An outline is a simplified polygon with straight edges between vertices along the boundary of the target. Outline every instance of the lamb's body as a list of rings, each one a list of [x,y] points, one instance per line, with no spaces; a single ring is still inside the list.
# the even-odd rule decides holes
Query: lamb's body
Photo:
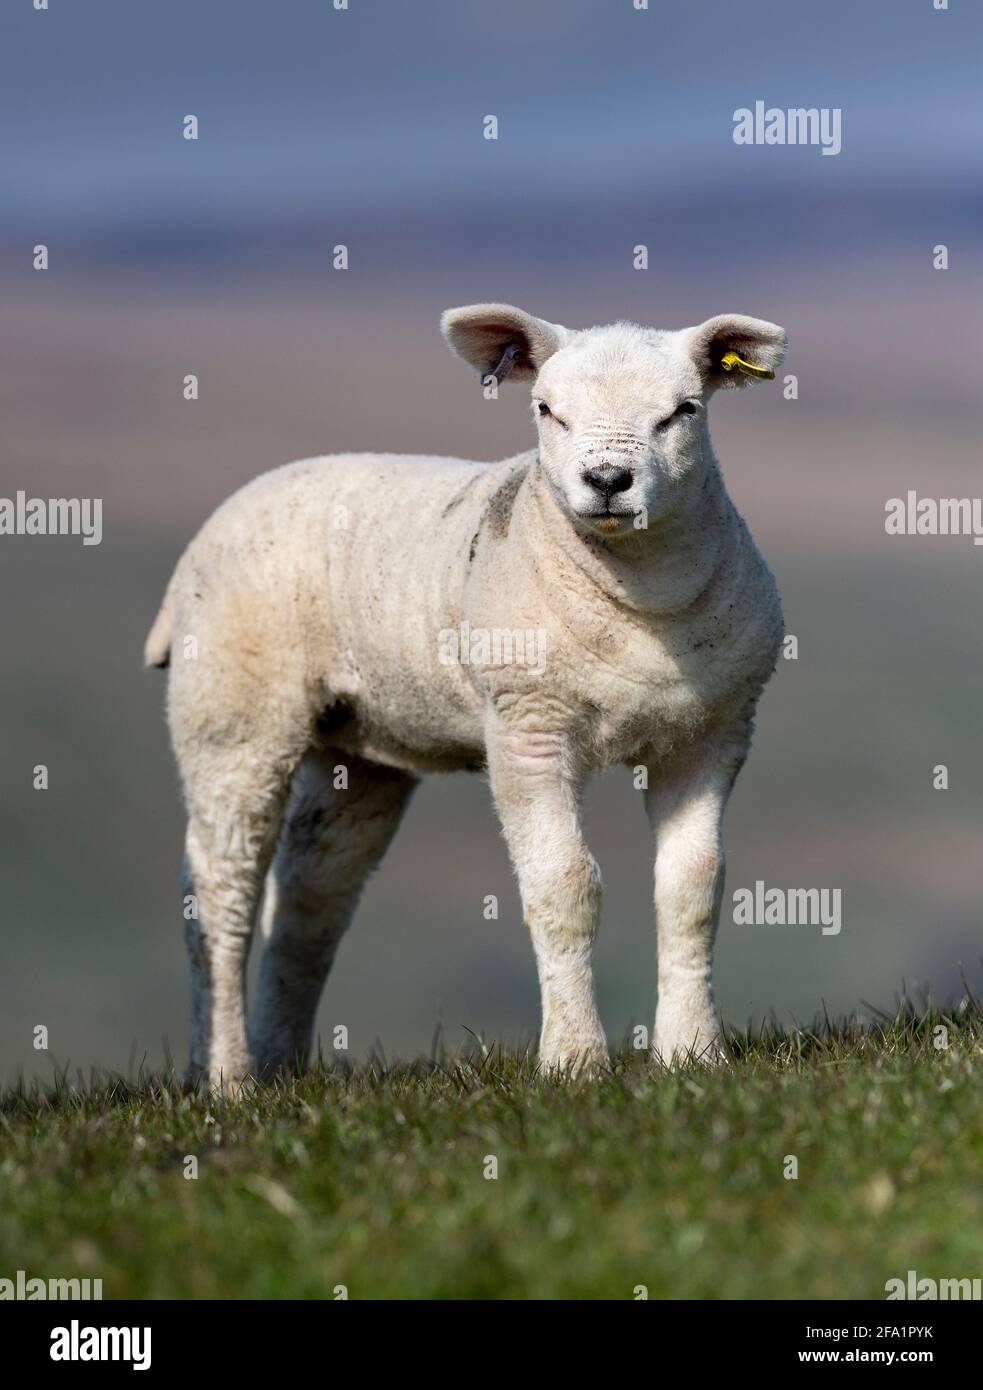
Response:
[[[245,703],[258,714],[271,700],[306,709],[310,735],[368,760],[415,773],[483,767],[488,703],[519,699],[554,712],[583,751],[588,771],[670,750],[728,720],[756,698],[773,664],[782,620],[770,574],[721,485],[705,499],[697,545],[687,544],[684,563],[670,545],[658,556],[649,576],[655,611],[630,607],[553,549],[548,523],[527,476],[537,463],[532,453],[494,465],[451,459],[390,455],[330,456],[291,464],[259,477],[223,504],[191,544],[176,572],[173,628],[197,638],[199,662],[215,656],[247,682],[251,652],[260,659],[260,686]],[[549,659],[541,671],[529,661],[499,667],[441,661],[441,633],[466,630],[545,632]],[[202,689],[201,666],[178,661],[172,668],[173,698],[200,708],[194,722],[218,722],[226,712],[215,688]],[[650,597],[639,584],[635,604]]]
[[[720,892],[719,815],[747,747],[755,702],[775,662],[782,618],[772,578],[728,496],[712,454],[675,488],[672,509],[615,546],[574,526],[536,451],[497,464],[395,455],[338,455],[287,465],[252,482],[219,508],[182,556],[147,650],[156,665],[171,651],[169,714],[189,808],[188,875],[201,917],[187,924],[197,990],[192,1065],[219,1080],[288,1061],[307,1048],[321,984],[366,874],[387,846],[418,773],[488,767],[538,955],[544,995],[543,1060],[597,1062],[604,1050],[591,990],[589,956],[599,903],[598,872],[579,834],[577,807],[584,778],[618,761],[647,768],[649,813],[666,834],[663,863],[677,856],[696,880],[697,925],[660,941],[660,1049],[665,1056],[717,1047],[717,1026],[709,989],[709,957]],[[246,1041],[242,972],[256,902],[278,838],[279,851],[267,895],[267,954],[250,1048]],[[536,634],[528,650],[448,661],[448,635]],[[678,866],[663,896],[679,897]]]

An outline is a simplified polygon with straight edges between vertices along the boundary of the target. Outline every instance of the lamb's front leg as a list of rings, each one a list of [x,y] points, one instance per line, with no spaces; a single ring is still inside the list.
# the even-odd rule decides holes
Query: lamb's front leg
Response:
[[[581,833],[579,802],[582,782],[572,769],[571,751],[563,736],[525,727],[517,728],[497,724],[488,735],[488,763],[493,794],[519,882],[525,920],[535,949],[542,998],[542,1025],[539,1050],[540,1064],[548,1070],[594,1071],[607,1063],[607,1047],[595,1004],[591,951],[597,928],[601,897],[600,874]]]
[[[746,752],[746,740],[738,737],[703,748],[683,759],[667,772],[650,766],[646,806],[655,837],[655,906],[658,958],[658,995],[652,1051],[667,1064],[694,1058],[710,1064],[725,1060],[713,988],[713,953],[724,883],[724,858],[721,823],[729,793]]]

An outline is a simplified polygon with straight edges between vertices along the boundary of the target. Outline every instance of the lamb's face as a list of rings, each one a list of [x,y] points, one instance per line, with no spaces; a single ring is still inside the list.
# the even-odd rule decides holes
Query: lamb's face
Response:
[[[678,335],[619,325],[576,334],[545,362],[532,387],[532,407],[539,438],[541,464],[552,493],[579,529],[613,537],[638,531],[675,509],[685,484],[704,466],[708,445],[705,381]]]
[[[575,332],[509,305],[484,304],[446,311],[441,325],[453,349],[480,372],[486,389],[505,379],[530,383],[543,474],[554,497],[578,529],[614,539],[635,534],[672,512],[710,460],[706,405],[716,390],[744,386],[754,379],[773,375],[784,355],[786,336],[778,325],[742,315],[719,315],[691,328],[669,333],[625,323]]]

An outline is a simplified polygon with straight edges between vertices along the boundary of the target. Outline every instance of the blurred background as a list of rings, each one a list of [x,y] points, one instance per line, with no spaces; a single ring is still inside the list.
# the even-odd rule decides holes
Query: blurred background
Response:
[[[903,984],[947,1000],[981,979],[981,551],[966,538],[886,536],[883,504],[894,495],[979,496],[980,68],[983,10],[963,3],[936,12],[930,0],[843,0],[793,8],[779,0],[694,0],[636,10],[631,0],[499,0],[495,3],[298,0],[51,3],[42,13],[23,0],[0,20],[0,244],[2,441],[0,495],[103,497],[104,543],[85,548],[78,537],[0,537],[0,1076],[49,1075],[53,1063],[120,1068],[185,1056],[187,999],[178,874],[183,816],[163,719],[164,678],[141,670],[141,646],[179,552],[216,503],[255,474],[294,458],[348,449],[442,452],[495,460],[530,445],[527,393],[513,387],[491,404],[442,344],[436,323],[443,307],[499,298],[573,327],[625,318],[672,329],[737,310],[786,325],[799,399],[785,399],[780,383],[716,400],[712,431],[730,489],[777,575],[799,659],[783,662],[762,703],[755,746],[731,803],[717,993],[727,1022],[890,1007]],[[449,1041],[533,1038],[538,1008],[534,963],[484,781],[460,776],[425,783],[342,948],[320,1012],[321,1034],[346,1023],[353,1056],[426,1053],[438,1024]],[[640,799],[625,772],[601,779],[588,798],[588,834],[607,886],[597,965],[601,1012],[612,1038],[651,1018],[655,983],[650,851]],[[733,926],[725,904],[760,878],[769,886],[841,888],[843,930]],[[734,109],[765,105],[842,107],[842,151],[733,144]],[[48,1026],[50,1053],[33,1050],[35,1025]],[[183,399],[185,374],[199,376],[200,399]],[[483,920],[484,897],[500,898],[500,920]],[[37,244],[49,246],[50,269],[32,269]],[[32,788],[37,763],[49,766],[49,790]],[[949,270],[932,269],[936,245],[949,247]],[[949,790],[933,789],[935,765],[949,767]],[[349,247],[349,270],[332,269],[337,244]],[[181,137],[187,114],[199,118],[198,141]],[[485,116],[498,116],[499,140],[482,138]],[[648,246],[648,270],[632,268],[638,244]]]

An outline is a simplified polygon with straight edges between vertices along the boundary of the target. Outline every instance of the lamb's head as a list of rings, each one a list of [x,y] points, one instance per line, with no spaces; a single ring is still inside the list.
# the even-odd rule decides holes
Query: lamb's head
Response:
[[[613,539],[630,534],[673,511],[711,461],[706,406],[716,389],[741,387],[756,377],[747,367],[758,368],[761,376],[773,374],[782,360],[786,342],[784,331],[775,324],[740,315],[719,315],[694,328],[663,332],[626,323],[577,331],[544,321],[510,305],[484,304],[446,311],[441,324],[451,347],[484,376],[530,383],[543,473],[551,492],[578,528]]]

